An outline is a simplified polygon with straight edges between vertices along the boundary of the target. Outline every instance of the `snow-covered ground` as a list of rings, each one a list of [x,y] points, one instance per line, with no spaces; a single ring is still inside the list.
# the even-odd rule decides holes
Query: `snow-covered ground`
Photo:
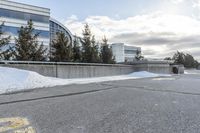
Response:
[[[165,76],[169,76],[171,75],[161,74],[157,74],[151,73],[144,71],[140,72],[136,72],[126,75],[117,76],[101,77],[90,78],[74,79],[63,79],[48,77],[43,76],[35,72],[18,69],[13,68],[1,67],[0,68],[0,94],[10,92],[24,90],[38,88],[47,87],[51,87],[60,85],[79,84],[83,84],[100,82],[109,81],[121,80],[134,79],[145,78],[156,77]]]
[[[184,74],[189,74],[196,75],[200,75],[200,70],[194,69],[186,69],[184,72]]]

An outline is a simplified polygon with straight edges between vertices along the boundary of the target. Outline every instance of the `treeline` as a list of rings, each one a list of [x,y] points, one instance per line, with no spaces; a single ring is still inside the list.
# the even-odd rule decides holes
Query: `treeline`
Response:
[[[197,60],[195,60],[193,56],[187,53],[185,53],[177,51],[173,56],[172,58],[170,57],[166,57],[165,60],[173,60],[175,64],[181,64],[185,66],[183,67],[190,68],[198,68],[199,64]]]
[[[7,60],[30,61],[43,61],[66,62],[73,62],[96,63],[102,63],[111,64],[115,63],[115,60],[112,53],[112,50],[108,44],[108,40],[104,37],[103,36],[102,42],[98,46],[95,39],[95,37],[91,32],[90,28],[88,24],[85,24],[82,35],[83,35],[83,38],[74,37],[73,42],[71,42],[67,36],[62,32],[58,32],[55,39],[51,42],[50,43],[50,49],[48,53],[48,51],[44,46],[43,44],[38,41],[38,36],[39,38],[40,33],[35,33],[35,29],[33,27],[33,23],[30,19],[30,21],[28,21],[27,26],[22,26],[18,32],[18,36],[15,40],[15,45],[10,47],[9,43],[11,39],[10,35],[9,37],[5,36],[2,29],[3,25],[0,25],[0,60]]]

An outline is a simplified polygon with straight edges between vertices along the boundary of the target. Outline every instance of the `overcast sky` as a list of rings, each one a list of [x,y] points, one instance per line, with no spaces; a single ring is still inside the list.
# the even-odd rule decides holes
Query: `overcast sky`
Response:
[[[14,0],[12,1],[20,2],[50,8],[51,10],[51,16],[61,21],[64,25],[70,29],[72,33],[81,36],[83,24],[88,23],[91,27],[93,34],[95,34],[97,39],[100,40],[105,34],[108,38],[110,43],[119,42],[123,42],[131,45],[138,46],[142,47],[143,53],[145,57],[156,58],[154,57],[163,58],[167,56],[172,56],[172,54],[178,50],[189,53],[193,55],[200,61],[200,0],[56,0]]]

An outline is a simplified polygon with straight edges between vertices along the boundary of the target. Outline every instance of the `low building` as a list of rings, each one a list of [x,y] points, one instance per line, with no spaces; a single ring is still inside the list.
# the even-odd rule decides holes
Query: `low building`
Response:
[[[137,52],[141,53],[141,49],[140,47],[130,46],[132,45],[127,45],[123,43],[115,43],[111,44],[111,45],[114,58],[115,56],[115,60],[117,63],[132,62],[135,60],[135,55],[136,57]]]

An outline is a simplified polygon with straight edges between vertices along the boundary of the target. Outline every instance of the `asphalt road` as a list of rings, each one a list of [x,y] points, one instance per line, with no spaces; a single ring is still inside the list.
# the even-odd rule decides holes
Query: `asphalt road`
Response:
[[[187,75],[175,75],[171,77],[155,78],[109,82],[99,83],[95,84],[63,86],[59,87],[38,89],[27,92],[23,92],[4,95],[0,95],[0,132],[3,131],[3,127],[10,127],[8,122],[1,123],[1,119],[22,118],[26,118],[29,122],[28,126],[32,128],[38,133],[200,133],[200,74],[189,74]],[[25,124],[6,131],[11,133],[20,128],[24,128],[28,125]]]

